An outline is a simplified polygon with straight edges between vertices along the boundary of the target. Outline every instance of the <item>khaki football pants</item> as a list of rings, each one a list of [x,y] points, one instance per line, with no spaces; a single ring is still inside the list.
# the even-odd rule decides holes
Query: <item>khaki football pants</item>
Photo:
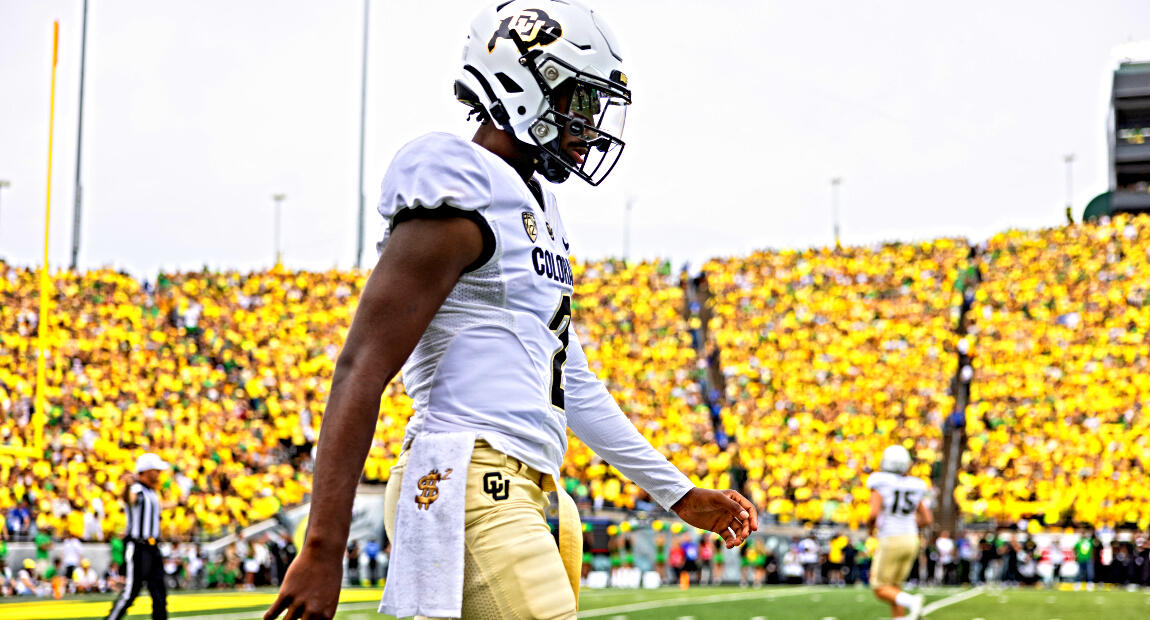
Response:
[[[557,546],[546,521],[545,509],[550,503],[542,488],[544,475],[513,458],[496,451],[483,440],[476,442],[468,473],[465,519],[465,550],[462,619],[555,619],[576,617],[576,600]],[[401,489],[408,453],[404,450],[391,470],[385,497],[385,527],[389,538],[393,539],[397,506],[401,498]]]
[[[873,563],[871,582],[871,588],[892,585],[901,588],[908,576],[919,551],[919,537],[915,534],[907,534],[883,538],[879,540]]]

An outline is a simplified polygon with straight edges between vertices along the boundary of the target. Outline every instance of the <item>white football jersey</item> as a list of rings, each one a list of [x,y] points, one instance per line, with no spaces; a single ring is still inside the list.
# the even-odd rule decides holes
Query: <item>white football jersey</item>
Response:
[[[397,153],[384,178],[378,211],[384,217],[384,231],[376,248],[382,253],[393,225],[421,209],[423,218],[442,214],[472,218],[484,232],[485,254],[462,274],[403,367],[403,383],[416,408],[406,430],[406,440],[422,432],[474,431],[494,447],[540,471],[558,475],[567,446],[566,428],[569,424],[580,438],[646,490],[666,508],[693,485],[649,445],[623,415],[600,381],[590,370],[571,323],[572,272],[568,257],[570,242],[552,194],[541,186],[542,206],[512,166],[479,145],[450,134],[432,133],[410,142]]]
[[[899,475],[886,472],[875,472],[869,476],[866,485],[869,489],[882,495],[882,509],[877,521],[878,539],[892,536],[918,533],[916,518],[917,507],[927,494],[927,484],[917,477]]]

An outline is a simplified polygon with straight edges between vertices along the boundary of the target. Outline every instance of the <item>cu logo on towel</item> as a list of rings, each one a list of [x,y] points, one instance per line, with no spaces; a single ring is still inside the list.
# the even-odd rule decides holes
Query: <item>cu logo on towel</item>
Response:
[[[483,491],[491,495],[493,499],[498,501],[507,499],[509,496],[510,480],[504,480],[499,472],[489,472],[484,474],[483,479]]]

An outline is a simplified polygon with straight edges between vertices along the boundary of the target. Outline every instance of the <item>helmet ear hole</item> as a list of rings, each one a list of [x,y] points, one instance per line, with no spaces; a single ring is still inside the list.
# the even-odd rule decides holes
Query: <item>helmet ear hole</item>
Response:
[[[497,72],[495,75],[502,86],[508,93],[523,93],[523,88],[518,83],[513,80],[503,72]]]

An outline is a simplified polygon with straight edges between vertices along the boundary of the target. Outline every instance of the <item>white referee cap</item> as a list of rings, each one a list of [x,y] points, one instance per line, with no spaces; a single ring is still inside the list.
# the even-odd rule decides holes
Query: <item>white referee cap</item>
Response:
[[[150,470],[158,470],[162,471],[168,469],[168,464],[160,458],[157,454],[148,452],[139,456],[137,460],[135,469],[136,473],[141,473]]]

